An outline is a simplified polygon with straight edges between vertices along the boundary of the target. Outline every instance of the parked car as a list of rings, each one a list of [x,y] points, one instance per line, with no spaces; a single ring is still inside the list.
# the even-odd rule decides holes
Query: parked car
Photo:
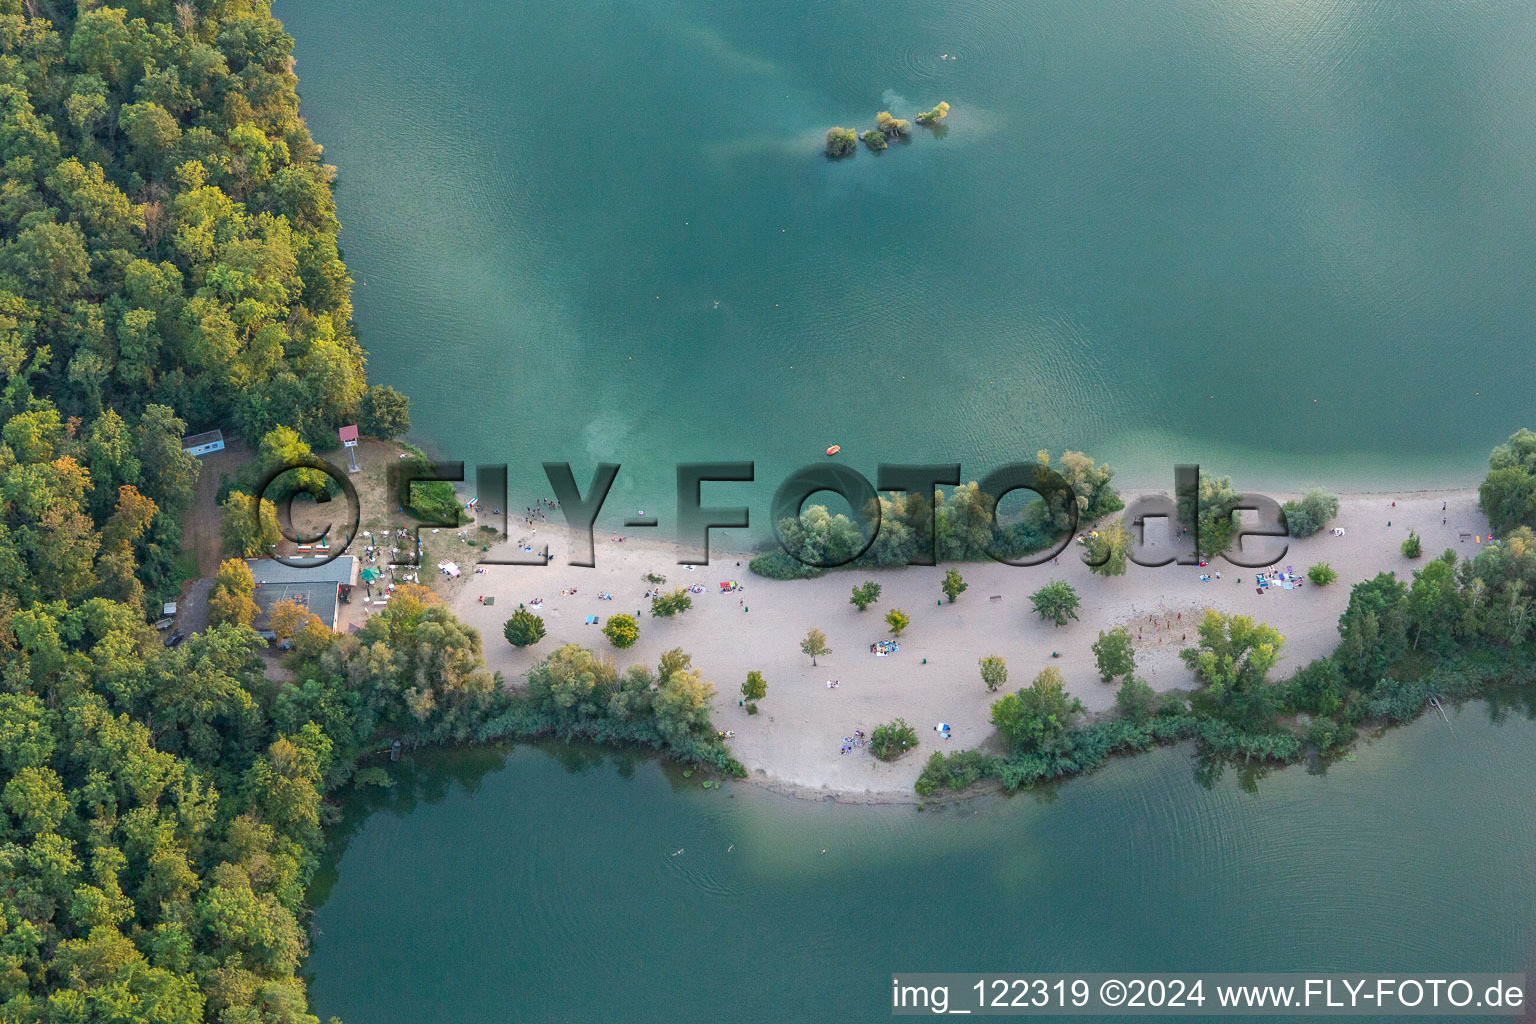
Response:
[[[179,645],[185,638],[184,634],[180,632],[175,632],[164,640],[164,646],[168,648],[173,648]]]

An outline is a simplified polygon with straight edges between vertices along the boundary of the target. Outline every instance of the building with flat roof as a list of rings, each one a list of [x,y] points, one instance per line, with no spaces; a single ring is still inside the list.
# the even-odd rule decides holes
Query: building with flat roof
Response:
[[[357,582],[358,563],[356,557],[343,555],[321,565],[309,566],[292,566],[270,559],[252,559],[246,560],[255,582],[254,599],[259,611],[252,625],[263,638],[272,639],[274,635],[269,627],[272,608],[281,600],[293,601],[317,616],[330,630],[337,631],[339,623],[339,606],[342,601],[343,587],[348,589]]]

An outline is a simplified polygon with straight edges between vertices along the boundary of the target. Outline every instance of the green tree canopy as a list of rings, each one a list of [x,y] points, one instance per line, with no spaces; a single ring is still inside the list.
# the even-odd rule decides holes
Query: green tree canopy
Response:
[[[954,602],[960,594],[968,588],[958,569],[951,566],[945,573],[941,589],[950,603]]]
[[[269,555],[282,538],[274,502],[261,499],[257,510],[258,499],[239,490],[233,490],[223,503],[222,532],[225,550],[237,556],[245,558],[264,557]]]
[[[1230,477],[1202,475],[1199,478],[1198,491],[1181,487],[1176,492],[1177,516],[1179,522],[1197,534],[1197,548],[1200,554],[1210,557],[1220,554],[1230,547],[1237,529],[1232,516],[1242,496],[1234,488]]]
[[[1150,685],[1133,674],[1127,674],[1116,694],[1116,706],[1121,714],[1137,722],[1144,721],[1155,712],[1157,705],[1157,695]]]
[[[863,583],[853,588],[850,603],[854,604],[861,612],[878,601],[881,591],[881,584],[871,580]]]
[[[1337,496],[1321,488],[1314,487],[1307,490],[1300,499],[1285,502],[1281,507],[1289,535],[1294,538],[1303,538],[1311,536],[1323,529],[1330,520],[1337,516],[1339,509],[1339,500]]]
[[[1085,542],[1086,553],[1085,558],[1092,572],[1108,577],[1124,575],[1127,569],[1128,558],[1132,543],[1132,536],[1122,523],[1117,520],[1099,528]]]
[[[991,720],[1006,748],[1014,752],[1042,752],[1051,750],[1081,712],[1081,703],[1066,692],[1063,678],[1059,670],[1052,666],[1041,671],[1028,687],[1002,697],[992,703]]]
[[[948,102],[941,101],[930,110],[916,115],[915,119],[919,125],[930,126],[945,118],[950,109]]]
[[[386,439],[402,436],[410,430],[409,398],[389,386],[373,385],[368,388],[362,399],[359,426],[365,435]]]
[[[1042,620],[1051,621],[1058,627],[1066,624],[1069,619],[1074,620],[1078,618],[1077,612],[1080,600],[1075,590],[1066,581],[1056,580],[1047,584],[1030,596],[1034,610]]]
[[[1207,688],[1202,695],[1217,708],[1231,709],[1248,727],[1264,723],[1278,707],[1278,698],[1267,684],[1267,675],[1278,658],[1284,640],[1276,629],[1239,614],[1226,615],[1208,608],[1197,628],[1197,646],[1181,651],[1181,658]]]
[[[1108,631],[1100,631],[1092,648],[1101,677],[1105,683],[1112,682],[1116,676],[1127,676],[1134,672],[1135,666],[1133,643],[1129,629],[1121,625]]]
[[[1373,683],[1407,649],[1405,608],[1407,588],[1390,573],[1380,573],[1375,577],[1352,587],[1348,606],[1339,621],[1340,643],[1337,654],[1347,673],[1359,683]]]
[[[988,655],[979,659],[981,675],[986,688],[990,691],[994,691],[1007,682],[1007,672],[1005,659],[996,655]]]
[[[749,671],[746,681],[742,684],[741,691],[746,700],[755,702],[764,698],[767,692],[767,685],[763,675],[760,671]]]
[[[668,594],[659,594],[652,599],[651,614],[655,617],[672,617],[685,611],[692,607],[692,599],[685,588],[678,588]]]
[[[230,558],[221,563],[215,575],[213,588],[209,598],[209,619],[213,624],[230,623],[241,626],[250,626],[259,610],[253,598],[255,582],[247,563],[239,558]]]
[[[893,761],[918,745],[918,739],[915,731],[904,719],[898,718],[890,722],[878,726],[870,733],[870,751],[878,758],[885,761]]]
[[[1503,534],[1519,526],[1536,527],[1536,433],[1522,427],[1505,442],[1494,448],[1489,459],[1490,472],[1479,488],[1480,503],[1496,534]]]
[[[826,137],[826,152],[828,157],[835,158],[841,158],[853,155],[856,150],[858,137],[856,131],[838,126],[828,130]]]
[[[507,641],[515,647],[522,648],[537,644],[546,634],[546,628],[541,617],[523,608],[519,608],[504,624],[504,635]]]
[[[604,634],[615,647],[622,649],[626,649],[633,646],[638,639],[639,633],[639,625],[634,616],[620,613],[609,617],[603,628]]]
[[[819,629],[812,627],[808,632],[805,638],[801,641],[800,648],[803,653],[812,658],[813,667],[816,663],[816,658],[832,653],[824,633]]]

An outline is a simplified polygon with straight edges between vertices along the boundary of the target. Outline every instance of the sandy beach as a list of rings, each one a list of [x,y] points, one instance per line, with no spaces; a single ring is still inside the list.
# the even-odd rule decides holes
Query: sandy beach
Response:
[[[466,572],[450,598],[456,613],[483,634],[486,664],[516,686],[535,662],[562,643],[578,643],[612,655],[619,665],[656,662],[661,652],[680,646],[717,688],[714,723],[735,733],[730,746],[756,781],[797,795],[864,802],[914,800],[913,783],[931,752],[979,746],[991,740],[990,694],[981,681],[977,659],[994,653],[1007,659],[1009,689],[1024,686],[1047,664],[1060,668],[1070,690],[1090,712],[1113,712],[1115,688],[1100,681],[1090,647],[1101,630],[1127,624],[1137,638],[1137,672],[1160,692],[1198,685],[1178,657],[1204,608],[1251,615],[1278,628],[1286,641],[1274,678],[1281,678],[1337,645],[1336,625],[1354,583],[1391,569],[1402,577],[1449,547],[1470,558],[1489,529],[1473,491],[1344,495],[1339,516],[1316,537],[1292,541],[1280,564],[1301,571],[1324,560],[1340,575],[1333,586],[1256,592],[1252,571],[1218,559],[1208,567],[1130,565],[1124,577],[1093,576],[1070,545],[1055,564],[1020,568],[992,562],[959,564],[969,588],[951,605],[938,590],[946,565],[872,571],[836,571],[815,580],[777,581],[754,577],[728,530],[711,533],[711,564],[692,568],[677,565],[675,544],[639,531],[598,530],[594,568],[566,564],[567,531],[553,520],[528,529],[520,518],[510,524],[512,542],[523,536],[537,549],[547,543],[554,561],[547,567],[489,566],[484,573]],[[842,738],[900,716],[918,731],[921,747],[894,763],[881,763],[863,748],[841,755]],[[1080,620],[1059,628],[1034,615],[1028,595],[1053,578],[1069,581],[1081,596]],[[538,646],[518,651],[503,639],[502,625],[515,609],[540,597],[548,635]],[[650,617],[645,573],[666,576],[665,588],[699,585],[691,610],[670,620]],[[633,649],[617,651],[586,617],[639,612],[641,633]],[[874,657],[869,645],[890,635],[882,616],[899,607],[912,618],[895,655]],[[765,675],[769,690],[755,717],[738,705],[740,684],[754,668]],[[868,577],[884,588],[879,603],[861,614],[848,600],[851,588]],[[814,666],[798,647],[810,627],[823,629],[832,650]],[[1399,550],[1411,528],[1423,538],[1424,558],[1410,562]],[[743,591],[722,594],[721,581],[740,581]],[[941,721],[952,726],[947,742],[933,728]]]

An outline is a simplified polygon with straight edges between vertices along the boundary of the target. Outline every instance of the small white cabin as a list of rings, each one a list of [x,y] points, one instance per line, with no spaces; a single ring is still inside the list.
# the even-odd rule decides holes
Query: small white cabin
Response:
[[[193,435],[182,439],[183,451],[194,456],[199,456],[223,450],[225,446],[221,431],[215,430]]]

